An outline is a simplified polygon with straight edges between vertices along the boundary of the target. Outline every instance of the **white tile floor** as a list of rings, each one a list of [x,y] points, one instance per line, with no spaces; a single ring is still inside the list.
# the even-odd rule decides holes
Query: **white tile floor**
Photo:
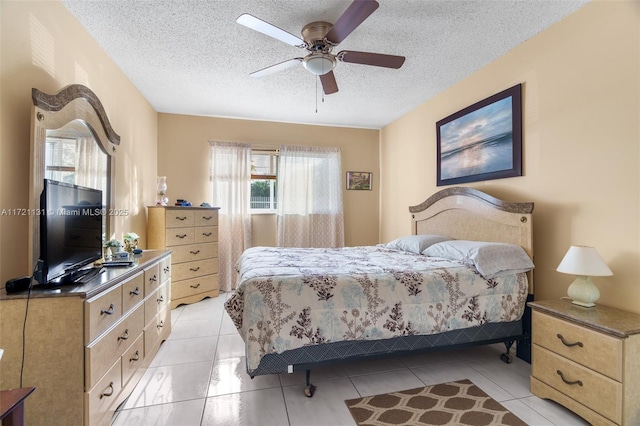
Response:
[[[584,421],[558,404],[533,396],[529,390],[530,365],[518,359],[508,366],[498,359],[504,345],[498,345],[372,361],[365,361],[313,370],[311,380],[318,388],[312,399],[304,396],[304,373],[258,376],[252,380],[246,375],[243,343],[223,307],[227,293],[217,298],[205,300],[196,304],[181,306],[172,311],[172,335],[162,346],[150,367],[114,419],[114,426],[155,425],[189,426],[194,425],[304,425],[355,425],[343,400],[462,379],[469,379],[527,423],[531,425],[587,425]]]

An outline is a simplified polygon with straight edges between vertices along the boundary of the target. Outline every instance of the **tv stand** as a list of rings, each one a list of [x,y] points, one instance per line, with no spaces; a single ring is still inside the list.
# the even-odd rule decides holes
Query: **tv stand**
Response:
[[[126,399],[151,363],[161,344],[169,336],[171,329],[170,291],[171,275],[171,251],[153,250],[136,257],[133,266],[126,268],[106,268],[88,281],[87,276],[79,279],[87,284],[43,285],[34,286],[30,293],[7,294],[3,289],[0,293],[0,347],[4,349],[0,374],[0,389],[19,388],[22,358],[24,352],[23,387],[37,387],[25,407],[25,424],[70,425],[109,425],[116,408]],[[23,327],[27,305],[28,309],[23,353]]]

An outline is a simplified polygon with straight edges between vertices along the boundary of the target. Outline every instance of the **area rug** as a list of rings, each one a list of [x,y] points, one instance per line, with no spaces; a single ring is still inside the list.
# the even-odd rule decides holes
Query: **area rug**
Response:
[[[525,423],[477,387],[469,380],[456,381],[403,391],[354,399],[345,402],[358,426],[415,425],[519,425],[527,426]]]

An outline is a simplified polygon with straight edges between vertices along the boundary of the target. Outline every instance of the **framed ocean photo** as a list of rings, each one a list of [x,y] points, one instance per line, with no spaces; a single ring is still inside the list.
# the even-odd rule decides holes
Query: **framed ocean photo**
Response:
[[[437,139],[437,186],[511,177],[522,176],[522,119],[521,84],[512,87],[476,103],[441,120],[436,123]]]

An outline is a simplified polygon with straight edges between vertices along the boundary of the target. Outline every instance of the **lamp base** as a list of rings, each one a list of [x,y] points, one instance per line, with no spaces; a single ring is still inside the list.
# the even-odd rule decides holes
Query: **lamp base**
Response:
[[[567,291],[569,298],[572,299],[572,303],[585,307],[591,307],[595,306],[595,301],[599,299],[600,294],[596,286],[592,282],[590,277],[586,276],[576,276],[574,282],[569,287]]]
[[[572,303],[580,306],[589,308],[595,306],[595,303],[586,302],[582,302],[574,300],[573,299]]]

